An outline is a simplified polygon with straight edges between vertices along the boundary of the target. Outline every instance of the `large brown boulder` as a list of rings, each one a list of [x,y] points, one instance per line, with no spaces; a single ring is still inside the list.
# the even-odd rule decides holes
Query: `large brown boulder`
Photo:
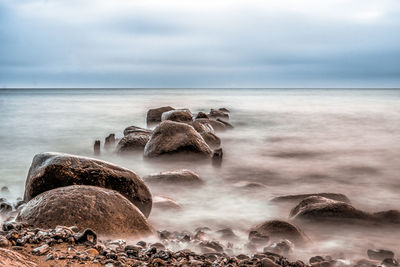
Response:
[[[373,216],[366,212],[359,210],[355,208],[351,205],[345,202],[330,199],[319,196],[312,196],[304,199],[295,207],[291,210],[290,215],[293,219],[300,220],[307,220],[315,222],[335,221],[340,222],[350,221],[354,220],[363,221],[373,221]]]
[[[337,193],[315,193],[313,194],[304,194],[288,195],[276,197],[272,199],[271,198],[271,202],[277,202],[298,203],[304,199],[311,196],[319,196],[334,200],[341,201],[346,203],[350,203],[350,201],[346,195]]]
[[[138,237],[146,236],[152,234],[152,229],[139,209],[121,194],[116,191],[93,186],[79,185],[73,185],[54,189],[43,193],[30,200],[21,210],[16,219],[17,221],[29,223],[35,227],[46,228],[54,228],[59,225],[70,226],[76,226],[81,229],[90,228],[100,234],[115,235],[126,235]]]
[[[167,107],[162,107],[148,110],[147,115],[147,125],[156,124],[160,122],[161,122],[161,117],[163,113],[172,110],[174,110],[175,109],[169,106],[165,106]]]
[[[143,152],[145,146],[150,138],[151,134],[151,131],[150,133],[144,132],[133,132],[131,133],[126,135],[118,142],[117,147],[116,149],[117,153],[123,154],[138,151]]]
[[[202,179],[195,173],[194,172],[189,170],[183,169],[184,170],[168,171],[162,172],[148,175],[143,178],[147,183],[152,184],[160,184],[176,186],[177,185],[199,185],[203,183]]]
[[[291,241],[297,245],[303,245],[307,243],[309,239],[298,227],[288,222],[283,221],[279,220],[270,220],[262,223],[252,228],[249,235],[253,235],[256,233],[261,236],[268,236],[271,240],[275,239],[278,240],[283,239],[287,239]]]
[[[33,267],[37,266],[37,264],[31,261],[25,256],[12,250],[3,248],[0,248],[0,266],[8,266],[29,267]]]
[[[129,170],[110,163],[94,159],[66,154],[58,153],[42,153],[36,155],[33,159],[27,178],[25,188],[24,200],[28,201],[39,194],[55,188],[72,185],[91,185],[111,189],[117,191],[123,195],[142,211],[146,218],[150,213],[152,205],[152,199],[151,194],[148,188],[137,174]]]
[[[187,109],[180,109],[178,110],[174,110],[168,111],[163,113],[161,117],[161,121],[170,120],[170,121],[183,122],[191,122],[193,119],[193,114]]]
[[[151,158],[163,155],[181,154],[201,156],[202,157],[211,157],[212,153],[211,149],[197,131],[191,126],[187,124],[167,120],[159,124],[154,130],[149,141],[146,145],[144,151],[144,156]]]

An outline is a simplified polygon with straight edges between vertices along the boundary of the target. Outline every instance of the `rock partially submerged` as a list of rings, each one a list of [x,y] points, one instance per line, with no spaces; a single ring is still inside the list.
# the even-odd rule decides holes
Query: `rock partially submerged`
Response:
[[[205,124],[210,124],[216,132],[217,131],[222,131],[227,130],[227,128],[225,124],[216,120],[210,119],[201,118],[199,119],[194,120],[196,121]]]
[[[307,243],[309,239],[298,227],[291,223],[279,220],[270,220],[262,223],[256,226],[251,229],[251,233],[254,235],[255,232],[262,236],[267,236],[271,239],[281,240],[282,239],[287,239],[297,245],[303,245]]]
[[[177,110],[173,110],[169,111],[163,113],[161,117],[161,121],[170,120],[170,121],[183,122],[190,122],[194,119],[192,119],[193,115],[188,109],[181,109]]]
[[[220,147],[221,143],[221,139],[213,133],[211,132],[203,132],[199,134],[203,137],[203,138],[206,143],[212,148],[216,148]]]
[[[166,107],[162,107],[148,110],[147,115],[147,125],[156,124],[160,122],[161,122],[161,117],[163,113],[172,110],[174,110],[175,109],[169,106],[164,106]]]
[[[123,196],[119,193],[115,191],[98,187],[82,185],[74,185],[72,186],[62,187],[47,191],[37,196],[28,202],[21,210],[16,219],[18,221],[28,223],[36,227],[46,228],[54,228],[59,225],[74,225],[80,228],[86,228],[88,227],[101,234],[118,235],[126,235],[138,237],[145,236],[152,234],[152,229],[139,209]]]
[[[357,222],[363,225],[373,225],[378,224],[382,225],[387,224],[400,224],[400,212],[396,210],[385,211],[374,213],[370,213],[357,209],[350,204],[345,202],[330,199],[319,196],[312,196],[302,200],[298,205],[291,210],[290,215],[294,220],[305,221],[316,223],[326,223],[330,222],[336,224],[334,225],[347,224]]]
[[[180,154],[193,155],[203,157],[211,157],[212,153],[211,149],[198,132],[191,126],[184,123],[175,122],[166,120],[159,124],[154,130],[149,141],[146,145],[144,151],[144,155],[149,158],[157,157],[163,155]]]
[[[117,153],[124,154],[134,152],[143,152],[144,148],[149,140],[151,135],[151,131],[150,133],[144,132],[131,132],[123,137],[118,143],[116,150]]]
[[[27,178],[26,182],[24,200],[28,201],[39,194],[55,188],[72,185],[91,185],[115,190],[122,194],[141,210],[146,217],[150,214],[152,203],[151,193],[140,177],[130,170],[100,160],[60,153],[42,153],[36,155],[33,160]]]
[[[271,198],[271,202],[281,202],[298,203],[304,199],[308,197],[315,196],[319,196],[334,200],[341,201],[346,203],[350,203],[349,199],[346,195],[342,194],[334,193],[315,193],[313,194],[304,194],[288,195],[276,197],[272,199]]]
[[[153,207],[154,209],[167,210],[179,211],[182,210],[182,206],[178,203],[173,198],[166,196],[162,196],[158,195],[153,197]]]
[[[221,110],[211,109],[209,114],[208,115],[209,117],[218,118],[228,118],[229,120],[229,115],[228,113]]]
[[[143,178],[147,183],[154,184],[160,184],[176,186],[177,185],[199,185],[204,184],[202,180],[197,174],[192,171],[186,169],[182,169],[182,170],[171,171],[167,171],[148,175]]]
[[[146,133],[150,135],[151,135],[152,131],[152,130],[139,127],[135,126],[130,126],[126,128],[125,128],[123,133],[124,135],[125,136],[129,134],[136,133]]]

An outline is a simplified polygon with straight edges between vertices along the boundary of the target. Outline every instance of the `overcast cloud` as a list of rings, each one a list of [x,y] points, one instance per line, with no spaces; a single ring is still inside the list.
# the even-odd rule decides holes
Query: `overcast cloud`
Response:
[[[400,87],[400,0],[261,0],[226,1],[220,0],[147,0],[143,1],[77,0],[0,0],[0,87]]]

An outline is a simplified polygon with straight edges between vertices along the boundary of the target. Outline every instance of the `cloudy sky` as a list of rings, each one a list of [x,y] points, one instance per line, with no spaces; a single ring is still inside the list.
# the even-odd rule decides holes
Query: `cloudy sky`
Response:
[[[119,1],[101,0],[0,0],[0,87],[209,87],[400,87],[400,0],[231,0],[123,0]]]

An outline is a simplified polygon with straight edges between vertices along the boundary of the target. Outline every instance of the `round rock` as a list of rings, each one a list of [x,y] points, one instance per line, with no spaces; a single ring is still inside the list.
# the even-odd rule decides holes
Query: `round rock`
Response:
[[[116,191],[93,186],[79,185],[72,186],[62,187],[47,191],[37,196],[28,202],[25,207],[21,210],[16,219],[17,221],[26,222],[34,226],[47,229],[54,228],[59,225],[74,225],[81,229],[90,228],[99,234],[122,235],[127,235],[140,237],[152,234],[152,229],[139,209],[123,196]]]
[[[156,157],[163,155],[180,154],[188,154],[205,157],[212,157],[212,150],[197,131],[191,126],[184,123],[175,122],[167,120],[162,122],[154,129],[153,133],[144,150],[144,155],[149,158]]]
[[[148,188],[138,175],[129,170],[110,163],[94,159],[66,154],[56,153],[42,153],[36,155],[33,160],[27,178],[25,188],[24,200],[28,201],[39,194],[55,188],[72,185],[91,185],[111,189],[117,191],[123,195],[142,211],[146,218],[150,213],[152,205],[152,199],[151,194]]]
[[[193,115],[188,109],[181,109],[177,110],[173,110],[169,111],[163,113],[161,117],[161,121],[170,120],[170,121],[183,122],[190,122],[194,119],[192,119]]]
[[[154,174],[151,174],[142,178],[148,183],[154,184],[177,185],[199,185],[203,183],[202,179],[195,173],[189,170],[183,169],[184,170],[168,171],[162,172]]]
[[[160,122],[161,122],[161,117],[163,113],[172,110],[174,110],[175,109],[169,106],[165,106],[167,107],[162,107],[148,110],[147,115],[147,125],[156,124]]]
[[[126,135],[118,142],[117,147],[116,149],[117,153],[123,154],[127,153],[140,151],[143,152],[145,146],[150,138],[151,134],[151,131],[150,133],[144,132],[133,132],[127,135]]]

